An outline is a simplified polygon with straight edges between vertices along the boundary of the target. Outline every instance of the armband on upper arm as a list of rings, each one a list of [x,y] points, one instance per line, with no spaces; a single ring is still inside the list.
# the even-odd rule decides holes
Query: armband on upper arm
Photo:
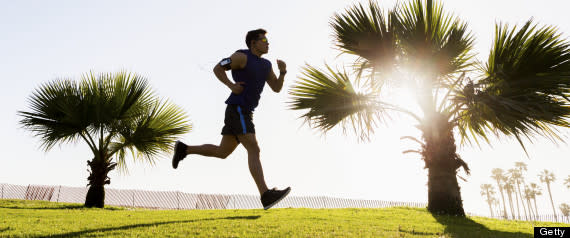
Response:
[[[231,58],[226,58],[222,59],[219,63],[220,66],[226,70],[230,70],[231,68]]]

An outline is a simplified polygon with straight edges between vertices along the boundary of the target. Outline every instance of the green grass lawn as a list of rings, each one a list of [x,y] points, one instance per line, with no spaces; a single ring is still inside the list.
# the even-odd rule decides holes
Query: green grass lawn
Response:
[[[103,209],[91,208],[83,208],[81,204],[54,203],[39,201],[9,200],[0,200],[0,237],[72,237],[76,236],[87,237],[225,237],[403,237],[533,237],[533,226],[569,226],[569,224],[540,222],[536,223],[516,221],[506,221],[476,217],[465,219],[446,216],[433,216],[425,209],[403,207],[380,209],[272,209],[265,211],[261,209],[251,210],[151,210],[108,207]]]

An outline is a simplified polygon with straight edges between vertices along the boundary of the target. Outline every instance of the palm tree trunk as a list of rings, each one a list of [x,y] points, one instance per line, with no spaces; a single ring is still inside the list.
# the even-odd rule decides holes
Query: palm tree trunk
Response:
[[[491,202],[492,201],[488,200],[488,203],[490,211],[491,217],[494,217],[494,214],[492,208]],[[489,196],[488,197],[489,199]]]
[[[507,218],[507,214],[505,200],[502,187],[501,186],[498,179],[497,181],[496,179],[498,187],[502,198],[503,206],[503,217],[506,218]]]
[[[512,192],[508,190],[507,191],[507,192],[509,200],[509,204],[511,213],[511,216],[514,220],[515,216],[515,213],[513,204],[512,199]]]
[[[455,170],[448,171],[450,170],[442,166],[434,166],[428,170],[428,210],[433,213],[450,215],[465,216],[459,187],[457,181]]]
[[[538,217],[537,205],[536,200],[536,196],[534,199],[533,197],[535,212],[536,216]]]
[[[523,208],[524,213],[527,220],[529,220],[526,210],[524,199],[524,198],[521,192],[520,188],[520,184],[517,180],[517,187],[518,193],[520,197],[521,204]]]
[[[557,221],[557,217],[554,204],[553,201],[551,193],[550,184],[551,183],[547,183],[548,192],[549,192],[550,199],[554,214],[555,218],[556,222]]]
[[[460,191],[460,188],[457,181],[457,169],[462,165],[466,166],[464,162],[457,157],[455,143],[452,131],[451,123],[447,122],[447,118],[440,114],[434,114],[434,118],[427,118],[426,122],[421,125],[421,129],[423,133],[423,138],[425,142],[422,153],[424,161],[428,170],[428,210],[433,213],[460,216],[465,217]]]
[[[519,193],[516,191],[514,191],[515,194],[516,203],[517,207],[517,220],[520,220],[521,216],[520,210],[519,199]],[[513,189],[515,190],[517,188]]]
[[[531,204],[530,199],[531,198],[526,198],[527,205],[529,212],[529,216],[531,219],[532,221],[532,219],[536,220],[536,218],[537,217],[533,216],[534,211],[533,213]]]
[[[90,185],[87,193],[84,206],[87,207],[94,207],[103,208],[104,206],[105,194],[104,185],[95,184],[91,184],[93,185]]]
[[[87,162],[90,168],[90,175],[88,178],[89,184],[89,189],[87,193],[84,206],[87,207],[94,207],[103,208],[105,201],[105,195],[104,184],[110,184],[110,180],[107,176],[109,172],[115,168],[116,164],[109,161],[103,156],[97,156],[92,160]]]

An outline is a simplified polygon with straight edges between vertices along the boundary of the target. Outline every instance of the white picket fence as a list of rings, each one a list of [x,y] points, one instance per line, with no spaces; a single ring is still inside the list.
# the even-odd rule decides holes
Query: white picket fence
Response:
[[[105,189],[105,205],[157,209],[258,209],[263,207],[258,196],[252,195],[195,194],[185,193],[177,191],[149,191],[139,190]],[[87,192],[87,187],[48,186],[44,185],[28,185],[28,186],[5,184],[0,184],[0,199],[7,199],[43,200],[55,202],[78,203],[83,203]],[[377,208],[401,206],[416,207],[427,207],[427,204],[414,202],[397,202],[373,200],[363,200],[327,197],[323,196],[288,196],[275,206],[277,208]]]
[[[105,205],[140,208],[157,209],[257,209],[262,208],[259,196],[251,195],[198,194],[194,194],[175,191],[157,191],[110,189],[105,189],[106,193],[105,200]],[[30,185],[26,186],[7,184],[0,184],[0,199],[42,200],[54,202],[84,203],[88,187],[49,186],[45,185]],[[275,208],[381,208],[403,206],[425,208],[428,204],[419,202],[401,202],[374,200],[364,200],[328,197],[324,196],[288,196],[275,206]],[[570,223],[569,218],[561,215],[539,215],[528,220],[540,221],[554,221]],[[468,216],[490,217],[468,212]],[[525,216],[517,218],[515,220],[527,220]],[[490,218],[505,219],[501,215]]]

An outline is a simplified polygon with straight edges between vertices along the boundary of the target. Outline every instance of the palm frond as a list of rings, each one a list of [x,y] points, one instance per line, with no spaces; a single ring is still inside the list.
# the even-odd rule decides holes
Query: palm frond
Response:
[[[463,138],[468,138],[467,131],[471,131],[470,136],[481,136],[486,137],[486,133],[502,134],[515,137],[524,148],[522,139],[526,137],[530,140],[536,135],[546,137],[554,141],[563,141],[559,134],[558,127],[570,127],[570,103],[568,99],[570,84],[570,44],[562,39],[553,27],[539,27],[530,20],[519,29],[515,27],[511,29],[507,25],[497,24],[494,45],[485,68],[486,76],[474,84],[466,86],[454,99],[458,103],[464,106],[459,122]]]
[[[300,77],[295,83],[289,93],[292,97],[290,104],[290,109],[297,110],[307,110],[309,111],[302,115],[308,123],[324,132],[328,131],[340,123],[345,131],[348,122],[360,139],[367,139],[379,121],[383,120],[384,112],[389,106],[380,102],[375,94],[371,93],[367,94],[361,93],[357,93],[354,89],[346,73],[338,72],[326,65],[326,72],[308,65],[302,69],[304,77]]]
[[[42,147],[46,150],[51,149],[55,144],[69,142],[74,142],[81,138],[82,134],[91,122],[85,112],[83,100],[84,96],[79,90],[78,86],[75,82],[68,80],[57,80],[41,85],[38,89],[34,91],[29,99],[30,107],[31,111],[19,111],[18,113],[23,119],[19,121],[23,127],[33,132],[35,136],[41,137]]]
[[[351,54],[359,57],[354,66],[359,75],[368,70],[375,71],[368,77],[363,77],[369,81],[365,82],[375,87],[381,85],[380,78],[374,77],[377,73],[389,74],[393,69],[395,65],[396,55],[397,50],[395,33],[392,24],[392,12],[385,12],[381,10],[377,3],[370,1],[367,8],[361,4],[355,5],[345,11],[345,13],[334,15],[330,24],[333,29],[336,46],[344,53]],[[361,78],[357,76],[357,81]]]
[[[449,75],[464,70],[473,65],[472,59],[474,56],[471,52],[473,45],[473,37],[467,30],[467,24],[450,14],[443,11],[443,3],[430,0],[415,0],[406,5],[402,5],[396,12],[394,22],[400,48],[402,49],[402,61],[407,67],[430,80],[439,80],[444,79]]]
[[[143,159],[152,164],[158,154],[166,152],[170,152],[172,148],[172,144],[175,142],[179,135],[189,132],[192,127],[189,123],[187,117],[181,108],[167,101],[163,101],[155,100],[150,107],[147,107],[145,112],[140,114],[131,122],[119,125],[118,137],[110,147],[112,153],[116,152],[119,168],[125,168],[125,157],[129,149],[135,158]]]

